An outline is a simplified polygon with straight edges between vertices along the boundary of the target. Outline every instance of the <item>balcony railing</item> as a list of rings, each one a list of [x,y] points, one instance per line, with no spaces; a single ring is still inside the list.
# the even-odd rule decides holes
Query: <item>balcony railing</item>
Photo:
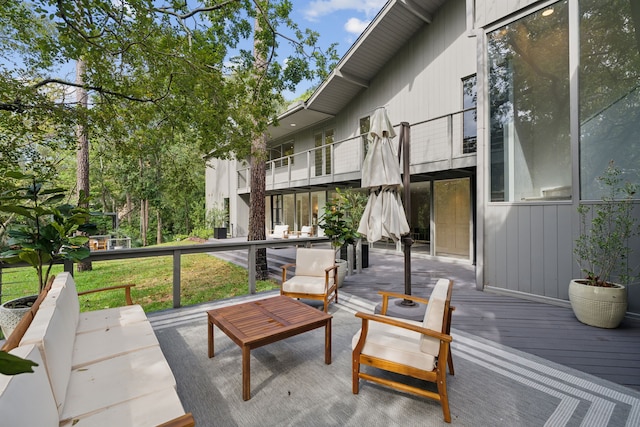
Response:
[[[345,180],[359,179],[366,150],[365,138],[360,135],[332,143],[268,161],[265,181],[267,191],[272,190],[323,184]],[[474,107],[411,124],[411,166],[446,161],[451,165],[454,159],[475,155],[475,142],[468,136],[465,140],[463,126],[464,112],[475,111]],[[237,192],[242,193],[250,192],[250,167],[245,167],[237,170]],[[399,125],[393,127],[399,129]]]

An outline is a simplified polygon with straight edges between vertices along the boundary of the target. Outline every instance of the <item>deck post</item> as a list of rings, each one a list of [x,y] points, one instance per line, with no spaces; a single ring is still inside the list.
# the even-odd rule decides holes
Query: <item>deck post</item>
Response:
[[[181,294],[180,290],[181,270],[181,250],[174,250],[173,255],[173,308],[177,308],[181,307]]]

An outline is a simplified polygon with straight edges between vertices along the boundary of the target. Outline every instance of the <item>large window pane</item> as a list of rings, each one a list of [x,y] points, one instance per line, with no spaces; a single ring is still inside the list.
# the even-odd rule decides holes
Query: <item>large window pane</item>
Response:
[[[609,161],[613,160],[627,174],[626,178],[638,182],[640,172],[640,7],[631,8],[632,0],[580,0],[580,166],[582,199],[600,199],[600,189],[595,178],[603,173]]]
[[[462,80],[463,86],[463,109],[465,110],[463,114],[463,153],[475,153],[477,146],[477,83],[477,76],[474,75]]]
[[[565,199],[571,198],[571,169],[569,105],[569,47],[567,2],[563,1],[498,29],[488,34],[490,119],[490,135],[491,201],[515,201]]]

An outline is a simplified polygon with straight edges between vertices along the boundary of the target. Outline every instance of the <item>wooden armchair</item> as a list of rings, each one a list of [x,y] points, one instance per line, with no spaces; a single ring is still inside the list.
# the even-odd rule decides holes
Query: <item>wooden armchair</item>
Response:
[[[282,279],[281,294],[294,298],[310,299],[323,301],[324,307],[324,311],[328,313],[328,304],[332,301],[338,302],[337,267],[335,264],[335,251],[332,249],[298,248],[296,252],[296,263],[282,266]],[[295,266],[295,274],[292,278],[287,280],[287,270]]]
[[[454,374],[450,348],[450,327],[451,315],[454,308],[450,304],[453,282],[445,279],[440,279],[435,286],[429,299],[390,293],[379,292],[383,295],[382,315],[375,315],[358,312],[356,316],[362,318],[362,327],[352,339],[353,357],[352,381],[354,394],[359,394],[359,380],[362,379],[439,401],[442,407],[444,419],[447,423],[451,422],[446,383],[446,368],[448,363],[450,375]],[[419,322],[391,317],[386,315],[389,297],[403,298],[428,303],[423,323]],[[361,372],[361,365],[367,365],[383,370],[436,383],[438,393],[368,373]]]

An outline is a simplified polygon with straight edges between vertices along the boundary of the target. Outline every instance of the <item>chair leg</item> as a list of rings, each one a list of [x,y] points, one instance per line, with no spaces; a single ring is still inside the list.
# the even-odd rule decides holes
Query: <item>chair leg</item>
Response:
[[[448,358],[448,362],[449,372],[451,376],[455,375],[454,372],[453,362],[452,357],[452,353],[453,352],[449,351]]]
[[[443,368],[438,368],[438,374],[437,385],[438,393],[440,397],[440,401],[442,408],[444,420],[445,422],[450,423],[451,419],[448,398],[446,380],[446,366],[441,367]]]
[[[359,356],[357,355],[353,355],[352,376],[352,390],[353,394],[358,394],[359,392],[359,377],[360,365],[358,361]]]

